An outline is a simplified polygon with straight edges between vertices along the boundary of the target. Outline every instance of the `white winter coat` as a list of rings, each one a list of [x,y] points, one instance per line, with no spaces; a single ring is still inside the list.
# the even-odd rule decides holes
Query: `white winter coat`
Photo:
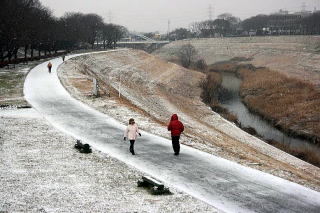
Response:
[[[126,129],[124,135],[124,137],[128,138],[128,140],[136,140],[137,134],[139,134],[139,130],[137,124],[132,124],[134,125],[129,124]]]

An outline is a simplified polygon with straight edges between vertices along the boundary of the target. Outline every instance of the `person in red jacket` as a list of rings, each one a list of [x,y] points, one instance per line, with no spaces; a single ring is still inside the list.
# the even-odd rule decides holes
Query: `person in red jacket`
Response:
[[[168,125],[168,131],[171,131],[172,145],[174,152],[175,155],[179,155],[180,151],[180,146],[179,141],[181,133],[184,131],[184,125],[178,119],[178,118],[177,114],[173,114],[171,118],[171,120],[169,124]]]
[[[52,65],[50,61],[47,66],[48,68],[49,73],[51,73]]]

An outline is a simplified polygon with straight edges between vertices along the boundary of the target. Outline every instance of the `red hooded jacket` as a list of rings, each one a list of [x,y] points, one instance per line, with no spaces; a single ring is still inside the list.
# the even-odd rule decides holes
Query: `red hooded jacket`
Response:
[[[173,114],[171,118],[171,120],[168,126],[168,131],[171,131],[171,135],[174,136],[180,136],[180,135],[184,130],[184,126],[178,119],[178,118],[177,114]]]

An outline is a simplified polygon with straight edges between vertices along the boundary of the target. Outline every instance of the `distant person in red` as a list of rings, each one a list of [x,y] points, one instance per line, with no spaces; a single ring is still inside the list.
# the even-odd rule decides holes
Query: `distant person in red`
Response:
[[[47,66],[48,68],[49,73],[51,73],[51,71],[52,65],[50,61]]]
[[[171,118],[171,120],[168,126],[168,131],[171,131],[172,145],[174,151],[174,155],[179,155],[180,151],[180,145],[179,141],[181,133],[184,131],[184,125],[178,119],[178,118],[177,114],[173,114]]]

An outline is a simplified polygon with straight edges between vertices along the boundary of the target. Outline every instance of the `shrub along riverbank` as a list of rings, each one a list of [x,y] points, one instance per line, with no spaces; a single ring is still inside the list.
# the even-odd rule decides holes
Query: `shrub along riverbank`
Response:
[[[214,72],[210,72],[208,73],[207,74],[206,79],[204,79],[200,82],[200,86],[202,89],[201,97],[204,103],[208,104],[211,108],[214,111],[218,113],[223,117],[228,120],[233,122],[239,125],[238,121],[236,116],[231,113],[226,109],[221,106],[219,100],[219,96],[224,93],[223,89],[221,86],[222,81],[222,77],[220,73]]]

